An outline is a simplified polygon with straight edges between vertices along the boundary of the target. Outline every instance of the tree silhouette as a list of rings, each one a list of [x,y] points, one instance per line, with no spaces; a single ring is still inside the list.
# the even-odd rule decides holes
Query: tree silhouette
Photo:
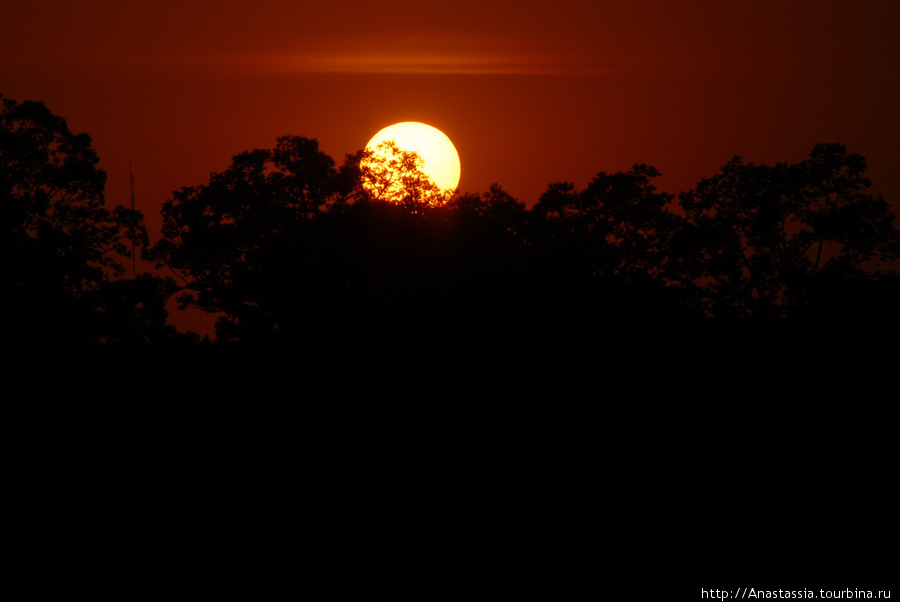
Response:
[[[444,205],[452,195],[453,191],[443,189],[436,185],[423,170],[424,161],[416,151],[403,150],[392,139],[383,142],[373,149],[364,149],[359,164],[362,185],[368,192],[372,200],[389,202],[405,206],[408,210],[415,212]]]
[[[840,275],[860,275],[868,262],[882,263],[900,257],[900,234],[894,225],[895,217],[882,197],[875,197],[865,192],[873,183],[865,176],[866,162],[862,155],[848,154],[843,144],[819,144],[812,151],[809,158],[802,165],[803,183],[797,212],[804,229],[796,235],[816,255],[810,270],[813,275],[825,272]]]
[[[450,292],[454,299],[455,314],[459,321],[458,330],[462,332],[515,332],[527,318],[529,307],[529,296],[530,256],[526,230],[527,211],[524,203],[514,198],[497,183],[493,183],[485,193],[467,193],[455,195],[444,208],[442,217],[453,231],[452,243],[447,250],[455,264],[453,288]]]
[[[311,474],[362,483],[360,476],[435,476],[484,485],[551,474],[557,482],[576,482],[605,455],[613,478],[636,489],[627,502],[641,503],[643,481],[688,489],[735,469],[766,485],[821,484],[842,461],[854,492],[885,474],[890,434],[870,427],[888,413],[878,397],[858,415],[840,409],[841,426],[819,406],[836,392],[853,399],[893,367],[880,339],[899,322],[900,280],[874,272],[874,262],[900,257],[900,239],[886,202],[868,194],[864,160],[838,145],[820,145],[799,165],[752,165],[736,159],[678,199],[655,188],[656,169],[641,164],[617,173],[599,172],[582,191],[567,182],[552,183],[531,210],[496,183],[485,192],[445,195],[422,173],[419,158],[390,144],[380,165],[367,150],[350,155],[339,169],[313,139],[285,135],[271,148],[240,153],[205,185],[179,188],[163,206],[163,234],[151,257],[178,276],[182,303],[220,314],[215,344],[182,337],[189,353],[174,355],[165,304],[177,285],[148,274],[123,280],[121,259],[147,238],[138,212],[104,206],[102,173],[87,135],[75,135],[40,103],[16,103],[0,97],[0,285],[4,352],[12,356],[29,339],[48,347],[106,343],[110,354],[72,353],[51,365],[25,353],[32,368],[10,376],[41,385],[51,369],[56,405],[39,404],[37,449],[48,459],[33,473],[95,492],[121,487],[121,474],[157,475],[163,496],[171,486],[200,502],[232,489],[236,477],[292,495],[282,476],[301,456]],[[848,313],[866,317],[864,345],[834,335],[835,316]],[[730,496],[762,507],[764,486]],[[822,337],[798,336],[797,317],[813,324]],[[729,510],[711,500],[702,510],[719,517]],[[849,433],[834,450],[828,447],[839,425]],[[138,353],[119,353],[121,346],[145,345]],[[255,485],[239,501],[258,495]]]
[[[485,194],[469,193],[456,196],[449,201],[452,209],[466,216],[473,216],[486,222],[494,223],[514,234],[523,234],[523,225],[525,218],[526,207],[524,203],[514,198],[497,183],[492,183]]]
[[[863,276],[868,263],[900,258],[900,235],[893,225],[894,217],[886,202],[865,192],[871,183],[864,175],[865,161],[861,156],[847,153],[842,144],[819,144],[805,162],[792,165],[780,163],[774,166],[745,164],[739,156],[732,159],[718,175],[700,182],[695,189],[682,193],[680,200],[688,219],[683,252],[692,259],[687,271],[702,285],[706,303],[714,314],[782,318],[828,280]]]
[[[5,334],[20,342],[83,344],[107,339],[95,328],[98,317],[98,305],[116,277],[124,273],[123,258],[130,257],[133,243],[143,248],[149,240],[139,212],[120,206],[107,209],[104,196],[106,174],[96,167],[99,159],[87,134],[72,134],[63,118],[55,115],[39,101],[16,102],[0,95],[0,242],[3,260],[0,269]],[[155,285],[163,286],[162,281],[154,280]]]
[[[320,151],[316,140],[297,136],[280,137],[274,149],[260,149],[239,153],[224,172],[212,174],[208,185],[180,188],[163,206],[162,238],[151,251],[159,263],[174,270],[183,283],[182,306],[192,305],[209,312],[222,312],[217,329],[234,337],[273,332],[280,326],[262,299],[280,290],[287,297],[301,285],[290,280],[303,262],[317,260],[309,256],[310,224],[337,204],[345,203],[355,183],[336,167],[332,159]]]
[[[134,279],[107,280],[97,291],[85,295],[85,302],[93,308],[89,325],[96,342],[107,345],[133,347],[140,346],[161,347],[183,338],[174,327],[167,323],[168,313],[165,305],[178,288],[174,280],[150,274],[140,274]],[[191,337],[186,335],[184,342],[190,342]]]
[[[544,289],[567,290],[567,294],[558,296],[565,309],[555,311],[562,314],[586,315],[589,321],[656,322],[684,303],[678,288],[679,278],[672,243],[679,227],[679,217],[668,209],[674,196],[657,190],[651,180],[661,174],[654,168],[644,165],[636,165],[626,172],[598,173],[584,191],[577,191],[571,182],[552,183],[532,210],[530,238],[542,255],[538,259],[539,278],[546,282]]]
[[[660,277],[668,260],[666,253],[670,237],[677,224],[677,217],[665,210],[674,198],[671,194],[657,191],[650,181],[661,174],[655,168],[637,164],[628,171],[611,174],[599,172],[585,190],[578,192],[571,183],[552,183],[533,209],[536,219],[542,221],[550,238],[570,237],[582,240],[581,244],[591,248],[594,263],[588,267],[592,275],[617,276],[624,280],[643,275]]]

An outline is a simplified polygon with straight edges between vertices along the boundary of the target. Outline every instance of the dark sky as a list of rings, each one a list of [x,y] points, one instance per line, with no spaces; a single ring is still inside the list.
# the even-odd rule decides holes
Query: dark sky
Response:
[[[839,142],[867,158],[876,189],[900,212],[900,3],[893,0],[620,0],[341,1],[237,0],[3,0],[0,4],[0,92],[15,100],[38,99],[67,119],[72,131],[89,133],[109,175],[107,198],[114,204],[129,202],[128,163],[133,160],[138,207],[145,212],[153,240],[159,237],[159,208],[176,187],[205,183],[239,151],[272,147],[278,135],[293,134],[316,138],[338,164],[382,128],[397,121],[420,120],[443,130],[456,143],[462,162],[461,191],[482,192],[494,181],[531,206],[550,182],[565,180],[583,188],[597,171],[618,171],[640,162],[661,169],[660,188],[676,193],[715,173],[736,153],[755,163],[801,162],[817,142]]]

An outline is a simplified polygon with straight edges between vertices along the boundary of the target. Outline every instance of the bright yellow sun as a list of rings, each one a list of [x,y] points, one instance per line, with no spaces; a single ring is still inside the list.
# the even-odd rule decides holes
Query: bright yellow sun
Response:
[[[378,152],[379,146],[392,140],[401,151],[415,151],[422,160],[421,171],[442,191],[448,196],[457,188],[461,173],[459,156],[453,144],[445,134],[436,128],[419,122],[402,122],[387,127],[379,131],[366,145],[366,151]]]

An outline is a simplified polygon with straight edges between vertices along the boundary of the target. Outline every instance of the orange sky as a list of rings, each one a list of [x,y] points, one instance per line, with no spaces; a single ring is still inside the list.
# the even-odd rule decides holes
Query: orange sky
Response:
[[[386,124],[416,119],[439,128],[455,142],[462,161],[461,191],[482,192],[495,180],[520,200],[532,205],[550,182],[568,180],[583,188],[596,172],[623,170],[640,161],[662,170],[659,186],[675,193],[715,173],[736,153],[757,164],[802,161],[817,142],[842,142],[867,159],[876,188],[900,214],[900,4],[893,0],[708,0],[399,1],[181,0],[3,0],[0,4],[0,92],[14,100],[38,99],[67,120],[73,132],[88,131],[109,175],[107,198],[115,204],[129,202],[128,163],[134,161],[137,203],[145,213],[153,240],[159,236],[159,208],[176,187],[203,184],[241,150],[272,147],[278,135],[293,134],[316,138],[338,164]]]

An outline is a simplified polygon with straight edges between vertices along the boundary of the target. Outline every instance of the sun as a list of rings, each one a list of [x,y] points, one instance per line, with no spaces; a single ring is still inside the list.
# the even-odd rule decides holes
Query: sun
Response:
[[[420,122],[402,122],[387,127],[376,133],[366,145],[365,150],[377,154],[385,149],[385,143],[392,141],[400,151],[414,151],[421,160],[420,169],[437,188],[448,197],[458,187],[461,171],[459,155],[450,139],[438,129]],[[397,182],[402,178],[396,177]]]

